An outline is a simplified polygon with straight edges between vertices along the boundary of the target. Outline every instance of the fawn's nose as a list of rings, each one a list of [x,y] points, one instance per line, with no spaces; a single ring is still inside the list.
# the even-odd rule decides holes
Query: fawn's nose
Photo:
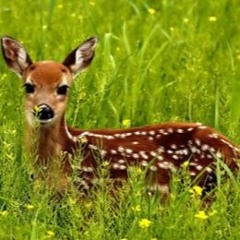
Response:
[[[52,119],[54,117],[54,113],[50,106],[49,106],[46,104],[41,104],[34,107],[34,114],[38,119],[42,121],[46,121]]]

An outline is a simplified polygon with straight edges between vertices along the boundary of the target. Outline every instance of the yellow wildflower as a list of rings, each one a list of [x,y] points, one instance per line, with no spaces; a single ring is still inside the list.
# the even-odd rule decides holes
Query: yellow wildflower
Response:
[[[47,232],[48,237],[54,237],[55,235],[55,233],[53,231],[49,230]]]
[[[78,136],[78,141],[82,144],[84,144],[88,142],[88,139],[84,136],[80,136],[82,135]]]
[[[8,213],[6,210],[4,211],[0,211],[0,216],[6,216]]]
[[[148,12],[152,15],[156,13],[156,10],[153,8],[148,8]]]
[[[110,163],[107,161],[103,161],[102,163],[102,167],[105,168],[109,167]]]
[[[218,19],[214,16],[211,16],[207,19],[211,22],[216,22],[217,20]]]
[[[207,214],[203,211],[199,211],[199,212],[195,214],[195,216],[196,218],[204,220],[208,218]]]
[[[139,167],[135,167],[135,169],[134,170],[137,175],[141,175],[143,172],[143,170]]]
[[[136,205],[138,206],[132,207],[132,210],[136,213],[141,211],[141,209],[140,205]]]
[[[68,205],[71,206],[75,205],[77,203],[77,199],[75,198],[69,197],[67,200]]]
[[[202,196],[203,189],[200,187],[196,185],[192,187],[193,188],[188,191],[192,194],[192,196],[196,197],[197,196]]]
[[[93,205],[91,201],[89,201],[84,204],[87,209],[90,209],[92,206]]]
[[[141,219],[138,223],[139,227],[143,229],[147,229],[151,224],[152,222],[149,220],[145,218]]]
[[[131,126],[131,120],[129,119],[124,119],[122,122],[123,127],[127,128]]]
[[[37,114],[41,109],[38,105],[35,105],[33,109]]]
[[[181,165],[184,169],[188,168],[189,164],[189,161],[185,161],[185,163],[184,161],[182,165]]]
[[[35,209],[33,208],[35,207],[31,204],[26,204],[25,207],[29,210]]]

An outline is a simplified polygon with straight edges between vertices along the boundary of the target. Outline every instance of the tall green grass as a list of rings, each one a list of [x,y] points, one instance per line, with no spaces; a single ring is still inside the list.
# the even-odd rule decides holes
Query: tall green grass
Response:
[[[239,2],[230,0],[209,1],[205,0],[191,1],[178,1],[168,0],[160,1],[120,0],[108,2],[102,0],[64,1],[57,0],[29,1],[0,1],[0,35],[9,35],[21,40],[34,60],[49,59],[62,61],[67,53],[88,37],[97,34],[99,41],[96,56],[90,68],[76,79],[72,89],[67,114],[68,123],[81,128],[111,128],[122,127],[122,120],[130,120],[131,127],[167,121],[197,121],[214,127],[239,144],[240,93],[240,39],[239,35],[240,7]],[[77,202],[77,194],[72,188],[59,203],[52,198],[52,190],[42,185],[38,186],[31,180],[32,166],[23,149],[24,129],[24,115],[22,105],[23,94],[20,81],[13,73],[9,73],[1,56],[0,67],[0,234],[0,239],[97,239],[128,239],[239,239],[240,197],[239,178],[222,181],[216,193],[216,198],[211,206],[205,207],[198,198],[189,192],[189,183],[183,184],[174,178],[171,197],[167,205],[162,204],[158,196],[150,197],[144,193],[141,173],[136,169],[131,173],[130,186],[126,185],[119,193],[116,201],[108,191],[104,177],[99,183],[99,187],[87,197]]]

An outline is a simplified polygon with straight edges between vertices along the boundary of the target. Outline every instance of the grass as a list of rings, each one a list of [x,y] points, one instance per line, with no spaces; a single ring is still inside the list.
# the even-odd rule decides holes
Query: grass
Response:
[[[103,0],[79,1],[44,0],[40,1],[0,1],[0,36],[5,34],[15,37],[23,42],[34,60],[44,59],[63,60],[67,53],[88,37],[94,35],[99,36],[99,44],[94,61],[90,68],[77,79],[72,89],[67,115],[68,123],[81,128],[109,128],[122,127],[123,120],[129,120],[131,127],[166,121],[186,121],[201,122],[215,128],[236,142],[240,142],[239,128],[240,108],[240,53],[239,38],[240,7],[237,1],[226,0],[212,1],[203,0],[193,1],[175,1],[171,0],[159,1],[148,0],[144,1],[119,0],[107,3]],[[111,239],[147,239],[239,239],[240,199],[239,177],[221,181],[213,204],[207,208],[203,206],[197,196],[193,197],[189,190],[189,184],[179,183],[177,177],[173,179],[172,187],[173,191],[168,205],[163,205],[157,196],[151,198],[144,194],[140,172],[133,170],[130,184],[119,192],[117,207],[108,192],[104,178],[99,183],[99,188],[80,203],[76,201],[76,193],[73,189],[59,203],[52,199],[52,190],[32,182],[31,176],[32,166],[23,149],[24,129],[24,115],[22,105],[23,93],[21,89],[21,82],[14,74],[9,73],[1,57],[0,66],[0,156],[0,239],[87,239],[92,240]]]

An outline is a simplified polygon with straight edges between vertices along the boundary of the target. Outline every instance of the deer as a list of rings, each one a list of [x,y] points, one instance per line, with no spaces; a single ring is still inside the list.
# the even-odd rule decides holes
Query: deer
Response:
[[[25,90],[24,105],[26,120],[26,136],[27,142],[34,155],[33,162],[38,177],[44,179],[46,183],[51,185],[54,172],[58,169],[56,189],[61,193],[68,189],[73,171],[73,158],[81,158],[78,168],[79,172],[78,191],[90,191],[98,175],[97,171],[98,165],[104,161],[109,164],[108,173],[111,181],[127,181],[129,177],[128,170],[132,165],[144,169],[146,182],[150,182],[148,189],[150,193],[158,192],[163,196],[168,197],[171,191],[170,186],[172,175],[181,169],[184,163],[188,163],[188,174],[192,181],[197,180],[197,185],[205,189],[216,187],[216,171],[219,160],[232,172],[237,172],[239,166],[240,152],[239,147],[223,135],[212,128],[199,123],[177,122],[169,122],[139,127],[112,129],[94,129],[90,130],[78,129],[67,125],[65,116],[70,88],[78,74],[85,70],[91,63],[94,57],[97,43],[97,37],[91,37],[83,42],[67,55],[63,62],[49,60],[33,62],[23,45],[14,38],[4,35],[1,39],[2,54],[7,66],[21,78]]]

